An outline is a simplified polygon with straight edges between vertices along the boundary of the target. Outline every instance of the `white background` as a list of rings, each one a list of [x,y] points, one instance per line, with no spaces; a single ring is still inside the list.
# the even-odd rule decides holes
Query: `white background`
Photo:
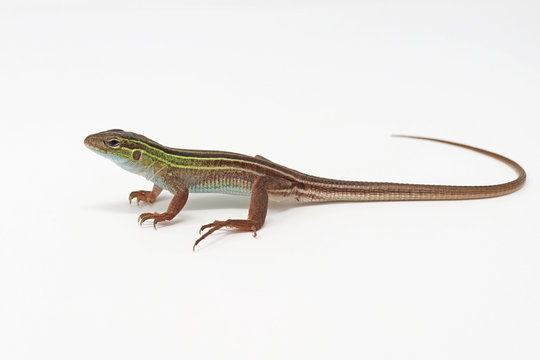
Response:
[[[538,1],[355,1],[267,1],[52,1],[0,2],[0,97],[2,198],[0,236],[0,358],[5,359],[271,359],[284,358],[359,359],[540,359],[540,300],[539,191],[540,7]],[[141,133],[168,146],[227,150],[262,156],[296,169],[321,176],[348,179],[453,184],[487,184],[508,181],[516,175],[497,161],[445,145],[389,137],[393,132],[445,138],[495,150],[522,163],[530,177],[524,189],[509,196],[485,200],[445,202],[354,203],[305,206],[271,205],[266,224],[255,240],[250,234],[219,231],[192,253],[191,246],[201,225],[219,219],[246,217],[249,199],[222,195],[192,195],[177,219],[154,230],[149,224],[139,228],[136,221],[140,212],[165,210],[171,195],[165,194],[152,207],[127,204],[129,191],[151,188],[151,184],[87,150],[82,143],[85,135],[116,127]]]

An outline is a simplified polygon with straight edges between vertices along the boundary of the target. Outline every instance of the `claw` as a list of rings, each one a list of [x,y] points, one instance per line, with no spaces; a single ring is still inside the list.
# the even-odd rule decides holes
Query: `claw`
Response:
[[[153,220],[153,226],[156,230],[157,228],[157,224],[162,221],[169,220],[170,220],[175,216],[172,214],[167,212],[163,213],[159,213],[155,212],[153,213],[144,213],[140,215],[138,221],[141,226],[145,221],[154,219]]]
[[[141,225],[153,215],[155,214],[149,213],[141,213],[138,219],[139,225]]]
[[[195,251],[196,246],[204,239],[215,231],[226,225],[228,223],[225,221],[219,221],[217,220],[213,222],[202,226],[199,231],[200,235],[205,229],[210,228],[210,229],[196,240],[192,248],[193,251]]]
[[[219,221],[215,220],[217,221],[211,222],[213,223],[206,224],[202,226],[201,227],[199,231],[199,234],[201,234],[203,230],[207,229],[208,228],[216,225]]]
[[[241,231],[252,231],[255,238],[257,234],[255,231],[263,225],[258,223],[253,220],[238,220],[230,219],[223,221],[217,220],[211,223],[204,225],[200,228],[199,233],[200,235],[204,230],[209,229],[205,233],[200,236],[195,242],[193,246],[193,252],[196,247],[201,241],[214,232],[224,227],[229,227],[234,228]]]
[[[131,205],[133,199],[136,198],[137,200],[137,205],[139,205],[141,201],[151,204],[155,201],[155,197],[156,197],[152,192],[148,191],[140,190],[142,191],[135,191],[131,192],[129,196],[129,201]]]

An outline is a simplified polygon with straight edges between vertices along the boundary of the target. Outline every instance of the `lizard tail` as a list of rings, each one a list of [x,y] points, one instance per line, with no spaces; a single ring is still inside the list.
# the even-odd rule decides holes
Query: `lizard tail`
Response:
[[[394,201],[417,200],[454,200],[488,198],[505,195],[516,191],[524,185],[526,178],[526,172],[519,164],[512,160],[499,154],[475,147],[450,141],[426,137],[403,135],[392,135],[397,137],[427,140],[452,145],[474,151],[496,159],[511,167],[517,174],[517,178],[508,182],[492,185],[468,186],[414,184],[382,182],[369,182],[347,181],[310,177],[305,179],[296,189],[298,201]]]

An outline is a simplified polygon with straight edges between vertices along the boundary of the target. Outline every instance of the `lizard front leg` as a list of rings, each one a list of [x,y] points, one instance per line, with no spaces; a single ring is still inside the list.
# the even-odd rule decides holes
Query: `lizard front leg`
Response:
[[[170,203],[166,212],[162,213],[144,213],[139,216],[138,221],[141,226],[145,221],[154,219],[153,224],[155,229],[158,222],[173,219],[181,210],[184,206],[187,200],[188,196],[188,190],[182,183],[177,183],[174,187],[173,193],[174,195]],[[161,188],[157,187],[159,188],[161,192]]]
[[[154,184],[152,191],[144,191],[146,190],[135,191],[131,192],[129,196],[129,201],[131,205],[132,199],[136,198],[137,201],[137,205],[139,205],[140,201],[146,202],[151,204],[152,203],[153,203],[162,191],[162,188],[157,185]]]
[[[201,233],[204,229],[209,229],[193,244],[193,250],[205,238],[220,228],[227,227],[233,228],[241,231],[252,232],[255,237],[257,232],[264,224],[267,212],[268,202],[268,189],[280,189],[290,187],[290,182],[270,177],[261,177],[256,179],[252,186],[251,198],[249,210],[247,219],[230,219],[221,221],[217,220],[209,224],[203,225],[200,230]]]

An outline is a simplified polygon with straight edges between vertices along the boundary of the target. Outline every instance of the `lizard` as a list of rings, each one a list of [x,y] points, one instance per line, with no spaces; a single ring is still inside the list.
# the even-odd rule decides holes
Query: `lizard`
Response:
[[[496,159],[511,167],[517,174],[517,178],[508,182],[492,185],[436,185],[338,180],[308,175],[273,162],[260,155],[250,156],[224,151],[178,149],[164,146],[142,135],[117,129],[113,129],[90,135],[84,140],[84,144],[93,151],[110,159],[126,170],[143,176],[154,184],[152,191],[141,190],[130,192],[129,201],[153,203],[164,188],[172,193],[173,197],[164,213],[141,213],[138,219],[139,225],[152,219],[154,228],[160,222],[173,219],[182,209],[186,203],[189,193],[220,193],[251,196],[247,219],[218,220],[202,226],[199,232],[200,236],[193,245],[193,250],[205,238],[217,230],[226,227],[255,234],[265,222],[269,200],[276,201],[290,199],[300,202],[378,201],[432,200],[458,200],[487,198],[505,195],[518,190],[525,184],[526,172],[519,164],[506,157],[480,148],[445,140],[419,136],[395,135],[401,137],[433,141],[468,149]]]

